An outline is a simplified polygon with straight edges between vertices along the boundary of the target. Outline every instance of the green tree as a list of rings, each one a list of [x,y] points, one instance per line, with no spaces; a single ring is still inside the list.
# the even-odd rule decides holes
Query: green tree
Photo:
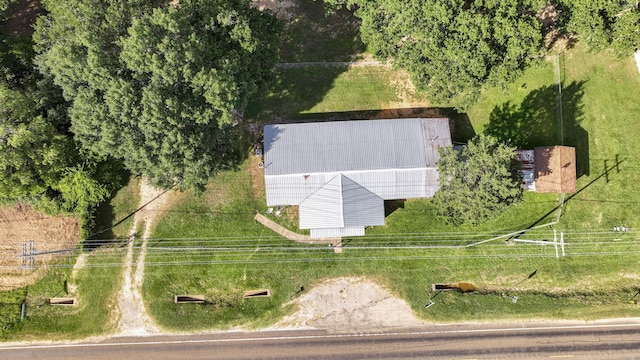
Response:
[[[249,98],[256,96],[272,77],[272,69],[276,59],[276,43],[279,24],[274,16],[251,7],[249,0],[182,0],[171,6],[166,1],[120,0],[111,1],[91,0],[45,2],[49,15],[38,22],[34,36],[39,54],[35,59],[42,71],[52,75],[71,104],[69,112],[75,137],[83,147],[100,156],[110,155],[122,160],[131,173],[146,175],[154,185],[168,187],[177,182],[184,188],[201,188],[216,170],[237,164],[238,124]]]
[[[376,56],[384,60],[391,57],[395,66],[406,69],[412,74],[415,85],[426,91],[435,102],[447,102],[453,97],[459,97],[457,107],[463,110],[475,101],[484,85],[502,85],[511,81],[530,63],[540,56],[543,48],[542,25],[535,15],[533,0],[495,0],[491,1],[447,0],[327,0],[332,5],[357,6],[356,15],[362,19],[361,30],[362,39]]]
[[[10,2],[10,0],[0,0],[0,20],[2,19],[1,17],[6,9],[7,9]]]
[[[29,95],[19,90],[11,89],[6,84],[0,84],[0,154],[0,197],[8,199],[16,199],[27,196],[39,195],[58,182],[65,168],[74,161],[74,147],[71,138],[60,133],[51,121],[46,117],[46,113],[39,110],[39,104]]]
[[[610,47],[620,56],[628,56],[640,47],[640,4],[636,1],[600,0],[563,0],[563,5],[568,11],[567,31],[578,35],[592,50],[601,51]]]
[[[498,142],[495,138],[480,134],[470,141],[465,148],[460,151],[453,149],[452,147],[441,149],[440,156],[437,166],[439,172],[440,188],[436,193],[432,200],[438,215],[450,223],[455,224],[469,223],[474,225],[497,216],[512,204],[521,201],[523,192],[518,172],[514,149]]]
[[[109,196],[110,192],[107,186],[95,180],[95,176],[81,167],[67,168],[61,180],[55,185],[56,189],[60,191],[62,198],[64,202],[64,206],[67,210],[77,212],[84,212],[103,201]]]

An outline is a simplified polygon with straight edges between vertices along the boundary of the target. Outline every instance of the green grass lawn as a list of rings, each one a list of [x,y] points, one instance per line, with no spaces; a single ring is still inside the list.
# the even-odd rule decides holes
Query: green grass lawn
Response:
[[[395,71],[387,67],[382,66],[364,67],[347,67],[320,66],[316,67],[294,68],[278,70],[276,81],[265,98],[249,105],[248,117],[256,121],[267,123],[321,117],[326,113],[335,113],[386,109],[390,103],[399,101],[396,90],[389,82],[390,78],[397,76]]]
[[[101,243],[106,241],[127,239],[132,226],[135,213],[139,205],[140,199],[139,192],[140,182],[139,178],[131,177],[126,185],[115,193],[113,197],[99,206],[97,213],[96,226],[94,232],[87,243],[91,243],[91,240],[96,240]]]
[[[568,256],[557,260],[553,246],[508,244],[499,241],[470,248],[442,248],[442,246],[466,244],[472,239],[478,240],[517,228],[541,217],[548,206],[554,206],[555,197],[548,195],[538,201],[527,199],[532,210],[529,219],[509,212],[494,223],[478,228],[457,229],[440,226],[429,215],[428,202],[406,202],[403,214],[396,211],[388,218],[388,226],[371,229],[368,237],[345,239],[343,253],[338,255],[325,245],[309,246],[282,239],[253,221],[253,210],[264,209],[263,200],[253,194],[248,171],[221,173],[209,183],[208,190],[200,196],[187,196],[169,213],[155,231],[149,246],[143,291],[151,313],[162,326],[173,330],[226,329],[242,326],[250,328],[267,326],[294,309],[285,305],[302,285],[308,290],[324,279],[345,276],[364,276],[374,280],[408,301],[418,316],[433,321],[487,320],[537,318],[544,319],[593,319],[602,317],[640,315],[639,309],[625,302],[635,291],[634,269],[637,263],[636,241],[624,240],[616,244],[616,248],[598,248],[597,244],[567,245]],[[447,293],[439,296],[438,311],[425,310],[424,305],[431,294],[431,283],[469,281],[481,288],[476,294]],[[174,296],[184,294],[205,295],[208,304],[173,304]],[[521,297],[516,305],[501,294],[534,270],[538,270],[538,275],[508,294]],[[244,291],[269,288],[273,294],[270,298],[241,299]],[[550,234],[550,228],[530,235],[541,239]],[[628,253],[615,256],[597,255],[614,250]],[[423,228],[413,223],[408,230],[408,221],[424,220]]]
[[[133,222],[133,214],[139,204],[139,180],[132,177],[128,184],[117,192],[109,201],[101,205],[97,221],[98,230],[107,230],[95,235],[84,244],[96,249],[87,252],[88,258],[86,267],[79,271],[77,279],[71,279],[72,268],[77,257],[73,256],[49,265],[46,276],[28,287],[0,293],[0,339],[16,340],[37,339],[45,339],[52,340],[78,338],[108,333],[115,330],[116,311],[116,298],[122,279],[123,248],[118,247],[127,236]],[[48,305],[46,300],[51,297],[75,297],[80,301],[77,307],[56,307]],[[20,322],[22,301],[26,303],[26,318]],[[73,282],[78,288],[78,294],[68,293]]]
[[[632,57],[621,61],[605,54],[586,53],[579,43],[575,48],[561,55],[560,65],[563,85],[563,131],[559,132],[555,106],[555,91],[552,62],[546,62],[529,70],[512,85],[506,92],[495,89],[487,91],[482,101],[471,109],[468,114],[476,132],[489,131],[507,141],[511,140],[517,147],[564,144],[576,147],[578,175],[578,194],[568,197],[560,224],[561,228],[573,229],[598,228],[611,229],[614,225],[640,226],[633,207],[640,201],[640,192],[636,183],[640,163],[636,154],[640,148],[640,144],[637,140],[640,115],[640,77]]]
[[[110,333],[115,330],[117,293],[121,284],[122,270],[119,265],[123,260],[123,252],[116,249],[100,249],[89,253],[85,267],[78,271],[77,279],[72,279],[71,275],[75,257],[53,264],[44,277],[26,288],[0,293],[0,301],[10,304],[5,319],[4,329],[0,329],[0,338],[7,340],[27,340],[40,339],[55,340],[84,338],[89,336]],[[76,297],[78,306],[69,307],[48,305],[47,299],[53,297]],[[20,305],[24,301],[26,305],[25,319],[20,322]],[[72,292],[71,285],[77,285],[77,293]],[[10,323],[7,319],[13,319]]]

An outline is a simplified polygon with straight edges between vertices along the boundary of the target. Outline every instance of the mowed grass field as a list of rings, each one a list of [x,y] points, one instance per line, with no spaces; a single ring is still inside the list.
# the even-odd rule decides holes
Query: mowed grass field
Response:
[[[640,308],[628,302],[640,285],[637,221],[634,209],[640,198],[637,189],[638,165],[636,136],[640,119],[640,77],[632,59],[618,60],[605,54],[590,54],[579,46],[562,54],[559,62],[563,93],[563,120],[560,126],[555,107],[556,93],[553,58],[532,67],[507,89],[486,90],[480,102],[466,113],[475,133],[488,132],[521,147],[563,144],[578,148],[578,193],[565,195],[562,210],[558,209],[561,195],[526,193],[524,202],[511,208],[498,218],[476,227],[452,227],[437,220],[429,200],[410,200],[400,204],[386,217],[387,226],[368,229],[366,237],[343,239],[343,254],[335,254],[331,247],[302,245],[279,237],[253,220],[255,211],[265,212],[264,195],[256,189],[255,159],[248,160],[240,171],[223,173],[211,180],[206,193],[187,197],[168,214],[154,232],[154,240],[148,253],[144,291],[151,312],[165,328],[191,330],[207,328],[260,327],[271,324],[294,309],[288,303],[302,285],[307,289],[325,279],[343,276],[364,276],[372,279],[409,302],[416,315],[426,320],[441,321],[524,319],[586,319],[640,316]],[[320,114],[377,110],[397,101],[397,85],[389,81],[398,75],[390,68],[321,68],[280,70],[278,84],[264,103],[251,109],[259,121],[274,122]],[[437,310],[423,308],[432,294],[431,283],[470,281],[480,288],[475,294],[442,293],[438,298]],[[526,233],[520,238],[552,242],[554,234],[563,233],[566,256],[557,258],[555,246],[506,242],[502,235],[551,223]],[[181,294],[205,294],[208,305],[173,304],[173,296]],[[273,295],[268,298],[242,299],[243,291],[269,287]],[[616,233],[611,228],[622,225],[632,228],[629,233]],[[512,288],[536,269],[537,275]],[[501,294],[520,297],[514,304]],[[469,247],[464,246],[490,239],[495,240]]]

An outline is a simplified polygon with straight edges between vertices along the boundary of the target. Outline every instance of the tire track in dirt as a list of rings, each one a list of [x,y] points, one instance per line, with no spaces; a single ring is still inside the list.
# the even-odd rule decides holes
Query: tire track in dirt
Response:
[[[151,234],[152,226],[158,215],[165,207],[172,192],[170,192],[152,187],[144,178],[140,183],[140,209],[134,218],[134,223],[130,232],[125,263],[123,287],[118,294],[118,302],[120,319],[118,325],[118,331],[121,336],[138,336],[161,333],[158,327],[147,313],[141,291],[144,275],[144,263],[147,247],[147,241]],[[139,242],[136,238],[137,228],[144,222],[144,232],[141,239],[138,254],[134,253],[137,248],[135,244]],[[134,267],[134,256],[137,256]]]

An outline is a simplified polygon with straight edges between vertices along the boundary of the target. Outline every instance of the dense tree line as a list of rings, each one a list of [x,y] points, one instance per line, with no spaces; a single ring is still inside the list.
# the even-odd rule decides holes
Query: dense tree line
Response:
[[[636,0],[561,0],[559,7],[565,10],[566,32],[578,34],[580,40],[584,41],[592,50],[599,51],[612,48],[618,56],[627,56],[640,48],[640,3]]]
[[[172,5],[162,1],[137,0],[131,1],[74,0],[45,2],[49,14],[39,19],[34,36],[37,46],[36,62],[42,72],[52,76],[70,104],[71,129],[82,148],[97,156],[118,158],[135,174],[144,174],[155,186],[168,187],[175,183],[184,188],[201,188],[216,170],[237,164],[237,129],[233,126],[242,120],[241,114],[249,98],[256,95],[271,78],[276,56],[275,42],[278,26],[276,18],[249,5],[249,0],[179,0]]]
[[[558,0],[554,1],[532,0],[325,0],[331,6],[346,6],[356,9],[355,13],[361,20],[361,38],[375,55],[383,60],[392,59],[395,66],[408,70],[417,86],[427,92],[433,101],[447,104],[455,97],[457,107],[462,110],[474,103],[485,86],[500,86],[509,83],[525,68],[533,62],[538,61],[545,52],[544,30],[540,16],[544,8],[552,7],[560,14],[554,29],[567,34],[576,34],[593,49],[598,51],[611,47],[619,54],[624,56],[636,50],[640,44],[640,11],[637,1],[599,0]]]
[[[0,153],[0,202],[26,200],[49,212],[70,211],[80,214],[82,219],[90,221],[92,210],[123,182],[124,168],[134,175],[146,175],[156,186],[168,187],[177,184],[183,188],[202,188],[210,175],[219,169],[235,165],[239,159],[242,113],[248,99],[259,94],[264,85],[271,80],[280,25],[274,16],[251,7],[248,0],[182,0],[173,2],[153,0],[74,0],[66,1],[44,0],[46,14],[38,19],[33,38],[0,36]]]

